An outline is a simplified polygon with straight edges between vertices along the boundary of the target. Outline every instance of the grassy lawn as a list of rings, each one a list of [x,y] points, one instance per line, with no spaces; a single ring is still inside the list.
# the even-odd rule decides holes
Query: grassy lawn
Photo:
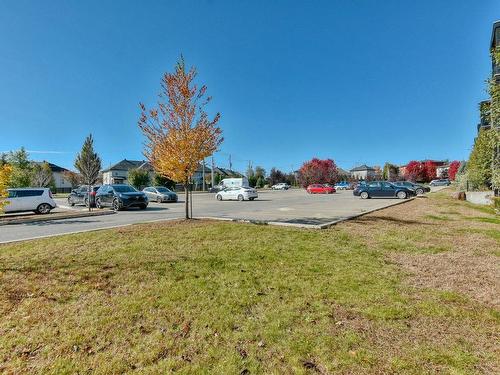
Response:
[[[199,221],[143,225],[0,246],[0,373],[128,373],[283,374],[338,374],[427,373],[466,374],[499,372],[500,311],[499,268],[500,223],[491,210],[452,200],[444,193],[437,193],[347,222],[328,230],[316,231],[232,223]]]

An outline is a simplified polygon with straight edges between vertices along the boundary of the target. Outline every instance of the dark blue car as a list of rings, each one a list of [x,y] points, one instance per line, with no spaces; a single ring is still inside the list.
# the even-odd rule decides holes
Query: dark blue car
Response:
[[[415,191],[406,187],[402,186],[398,186],[389,182],[383,181],[370,181],[372,182],[361,183],[357,185],[353,192],[354,196],[359,196],[363,199],[366,199],[374,197],[389,198],[393,198],[406,199],[416,195]]]

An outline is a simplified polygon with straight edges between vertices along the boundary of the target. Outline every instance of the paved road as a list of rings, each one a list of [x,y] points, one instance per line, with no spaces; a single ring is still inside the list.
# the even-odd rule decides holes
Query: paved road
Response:
[[[397,199],[376,199],[364,200],[353,196],[352,191],[343,191],[330,195],[309,195],[303,190],[290,190],[286,191],[271,191],[259,192],[259,199],[251,202],[225,201],[216,201],[213,194],[194,194],[193,209],[194,217],[214,217],[250,220],[273,221],[289,223],[316,224],[322,224],[368,211],[388,206],[398,201]],[[139,210],[121,211],[113,215],[70,219],[4,226],[0,226],[0,243],[26,239],[37,238],[63,234],[109,228],[139,223],[180,218],[184,217],[184,196],[179,194],[180,202],[176,203],[150,203],[147,210]],[[64,210],[66,201],[61,199],[56,201]],[[84,210],[80,206],[77,210]]]

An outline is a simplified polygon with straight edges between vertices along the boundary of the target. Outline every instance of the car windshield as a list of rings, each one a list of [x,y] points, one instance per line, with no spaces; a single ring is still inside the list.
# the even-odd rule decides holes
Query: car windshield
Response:
[[[131,186],[127,185],[113,185],[113,189],[117,192],[122,193],[132,192],[136,192],[137,190]]]
[[[161,193],[166,193],[171,192],[168,188],[164,187],[157,187],[156,190]]]

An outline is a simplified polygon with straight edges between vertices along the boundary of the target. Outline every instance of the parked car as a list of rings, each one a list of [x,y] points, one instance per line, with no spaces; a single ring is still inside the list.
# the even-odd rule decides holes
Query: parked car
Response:
[[[216,195],[216,199],[220,201],[223,200],[237,200],[241,201],[248,200],[252,201],[257,198],[258,198],[258,194],[256,190],[250,187],[227,187],[220,191]]]
[[[38,214],[49,214],[51,210],[57,206],[55,201],[53,199],[50,189],[46,188],[15,188],[13,189],[8,189],[8,197],[6,198],[7,204],[4,208],[4,213],[23,212],[33,211]]]
[[[309,194],[331,194],[336,192],[336,188],[327,185],[319,184],[311,184],[306,189]]]
[[[90,193],[90,198],[89,200],[88,185],[82,185],[76,189],[72,190],[67,199],[68,205],[73,206],[77,205],[82,204],[88,207],[89,203],[92,207],[95,206],[95,198],[97,191],[100,187],[100,185],[92,186]]]
[[[417,195],[421,195],[427,192],[431,192],[429,187],[414,183],[410,181],[396,181],[398,182],[393,182],[394,185],[400,186],[404,186],[410,189],[413,189]]]
[[[362,184],[358,184],[353,193],[354,196],[359,196],[364,199],[375,197],[397,198],[402,199],[406,199],[415,195],[416,195],[415,191],[404,186],[400,186],[384,181],[373,181]]]
[[[145,193],[137,191],[134,187],[124,184],[117,184],[113,185],[102,185],[97,192],[96,197],[96,208],[112,207],[114,211],[135,207],[142,209],[146,209],[149,202]]]
[[[350,188],[350,186],[349,182],[344,181],[340,182],[339,182],[333,186],[337,190],[346,190]]]
[[[274,185],[270,188],[273,190],[288,190],[290,187],[290,185],[286,183],[279,183]]]
[[[216,185],[214,186],[209,189],[209,193],[216,193],[224,189],[224,186],[220,185]]]
[[[449,179],[435,179],[430,182],[430,186],[449,186],[451,183]]]
[[[178,202],[178,197],[176,193],[163,186],[157,186],[153,187],[147,187],[142,190],[146,195],[149,201],[155,201],[159,203],[166,202]]]

